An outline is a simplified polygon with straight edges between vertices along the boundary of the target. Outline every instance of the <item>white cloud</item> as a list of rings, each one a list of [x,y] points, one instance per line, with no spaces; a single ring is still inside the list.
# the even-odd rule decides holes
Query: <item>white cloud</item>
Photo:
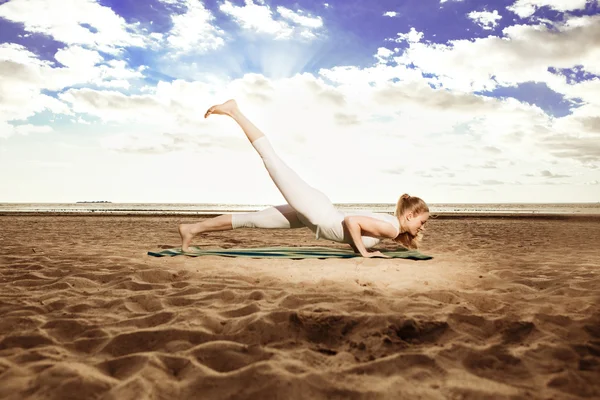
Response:
[[[0,61],[10,61],[16,64],[34,65],[39,67],[48,66],[52,64],[47,61],[39,60],[36,55],[21,45],[13,43],[0,43]]]
[[[49,126],[44,126],[28,124],[24,124],[26,125],[19,125],[14,127],[16,133],[18,134],[25,135],[39,133],[48,133],[53,132],[53,128]]]
[[[593,38],[600,36],[600,16],[572,18],[550,29],[543,25],[517,25],[508,27],[503,30],[504,37],[491,36],[472,40],[462,40],[450,41],[446,44],[437,44],[409,41],[410,47],[394,60],[403,65],[415,64],[423,72],[437,75],[447,89],[465,91],[490,90],[500,85],[510,86],[523,82],[544,82],[551,86],[558,86],[563,79],[549,72],[548,67],[569,68],[579,64],[590,73],[600,73],[600,43]],[[399,36],[406,38],[409,34]]]
[[[23,24],[25,31],[47,35],[60,42],[70,45],[80,45],[112,54],[118,53],[120,48],[132,46],[142,47],[146,45],[144,37],[136,31],[135,25],[129,24],[111,9],[100,4],[95,0],[13,0],[0,5],[0,17]]]
[[[381,63],[385,63],[389,61],[391,56],[394,54],[394,51],[386,48],[384,47],[379,47],[375,56],[378,60]]]
[[[127,86],[129,84],[129,80],[143,78],[143,72],[146,68],[145,66],[141,66],[135,69],[130,68],[125,60],[119,60],[113,59],[98,67],[101,81],[96,80],[92,82],[102,86],[104,81],[113,82],[113,78],[119,82],[127,82]]]
[[[425,33],[417,31],[414,27],[411,27],[410,31],[407,33],[399,33],[397,34],[397,38],[387,39],[393,41],[397,43],[407,42],[408,43],[417,43],[421,41]]]
[[[55,112],[68,112],[68,108],[63,104],[50,96],[40,93],[49,83],[46,73],[52,69],[49,62],[40,60],[32,53],[22,46],[10,43],[1,43],[0,48],[0,94],[0,123],[15,120],[24,120],[38,112],[49,110]],[[17,133],[13,129],[9,133]]]
[[[503,17],[498,14],[497,9],[492,12],[485,11],[479,12],[474,11],[469,13],[468,16],[471,19],[479,26],[486,30],[491,30],[497,26],[498,26],[498,21]]]
[[[553,176],[568,175],[593,182],[598,176],[575,174],[577,163],[599,163],[592,140],[569,145],[571,138],[560,134],[563,128],[539,109],[512,99],[500,100],[477,95],[432,88],[418,70],[402,66],[376,65],[370,68],[340,67],[320,71],[319,76],[304,74],[277,80],[253,73],[232,81],[206,83],[183,81],[161,82],[144,95],[130,95],[108,90],[69,89],[60,96],[82,117],[93,116],[109,123],[102,140],[104,148],[118,152],[120,157],[136,157],[143,155],[171,158],[194,165],[198,169],[210,168],[228,158],[237,159],[244,171],[220,171],[218,176],[234,185],[250,184],[264,194],[235,200],[254,202],[281,202],[262,165],[238,128],[227,119],[218,117],[203,119],[203,113],[208,106],[235,97],[244,111],[269,137],[284,159],[311,184],[324,190],[335,201],[394,201],[400,190],[418,194],[425,199],[461,200],[460,193],[465,188],[487,187],[491,190],[501,185],[516,194],[523,171],[550,171]],[[352,165],[345,162],[349,153],[365,156],[365,163]],[[365,192],[357,194],[352,184],[358,178],[365,182]],[[486,199],[483,195],[471,192],[471,201]],[[483,168],[465,167],[465,160]],[[344,169],[330,169],[332,165],[344,165]],[[508,201],[512,198],[496,197],[497,201]],[[540,179],[539,173],[530,179]],[[564,177],[566,184],[573,179]],[[522,193],[528,190],[524,183]]]
[[[176,5],[185,9],[185,12],[180,14],[176,13],[171,16],[173,26],[169,33],[165,36],[170,45],[176,49],[183,52],[188,52],[192,50],[199,52],[204,52],[217,49],[223,46],[225,42],[223,38],[224,32],[220,29],[211,23],[216,19],[209,10],[205,8],[202,2],[195,0],[158,0],[163,3],[171,5]],[[154,33],[154,39],[160,40],[162,35]]]
[[[144,68],[131,69],[124,60],[113,60],[105,61],[97,51],[86,49],[76,45],[60,49],[55,53],[55,58],[62,66],[56,64],[49,61],[43,61],[23,46],[11,43],[2,43],[0,47],[0,92],[4,94],[0,98],[0,122],[7,124],[12,121],[23,121],[37,113],[47,111],[57,114],[71,115],[71,112],[67,104],[43,92],[46,91],[57,91],[76,85],[90,84],[99,86],[110,87],[129,88],[129,80],[143,77],[142,72]],[[18,128],[4,131],[4,137],[19,133]]]
[[[65,94],[74,105],[74,110],[110,120],[151,124],[158,130],[156,138],[145,142],[142,135],[114,142],[111,148],[142,153],[184,151],[187,142],[190,150],[214,147],[222,138],[230,136],[222,132],[225,127],[235,136],[240,137],[238,132],[221,119],[205,120],[201,118],[185,120],[186,116],[200,115],[208,105],[230,97],[238,98],[243,108],[285,153],[311,154],[316,169],[334,162],[329,150],[333,145],[339,152],[352,151],[379,155],[370,162],[375,170],[396,170],[398,166],[396,145],[403,149],[404,178],[426,165],[427,169],[446,166],[454,169],[466,159],[482,165],[509,157],[518,160],[526,159],[533,164],[552,157],[552,150],[540,151],[539,143],[532,137],[520,138],[517,147],[511,133],[531,130],[537,125],[553,131],[552,121],[537,107],[519,103],[513,99],[500,100],[469,94],[452,93],[442,89],[432,89],[422,77],[413,76],[414,83],[393,84],[385,81],[395,75],[389,67],[362,70],[354,68],[324,70],[320,73],[336,84],[330,84],[309,74],[299,75],[288,79],[272,80],[259,75],[249,75],[221,86],[193,86],[191,82],[161,83],[155,95],[129,96],[106,91],[72,90]],[[493,180],[500,172],[483,169],[477,172],[478,180]],[[514,171],[507,170],[502,181],[511,181]],[[180,133],[166,135],[176,125]],[[218,99],[207,93],[219,93]],[[196,135],[194,140],[186,135]]]
[[[323,27],[323,22],[321,17],[313,17],[309,16],[305,13],[300,10],[295,12],[285,7],[281,6],[277,7],[277,11],[283,18],[303,27],[317,29]]]
[[[169,130],[175,127],[185,130],[189,128],[192,132],[197,129],[199,123],[204,121],[203,115],[211,98],[214,88],[206,83],[176,80],[169,83],[160,81],[154,88],[144,90],[145,94],[141,95],[129,95],[113,90],[104,90],[85,88],[71,88],[60,94],[59,98],[71,106],[76,113],[85,114],[96,117],[105,122],[114,123],[134,123],[140,125]]]
[[[216,176],[227,178],[238,193],[245,184],[253,193],[235,200],[255,202],[279,196],[240,130],[226,118],[202,119],[206,107],[231,97],[237,98],[245,113],[265,131],[286,161],[314,186],[321,188],[336,201],[394,201],[400,192],[417,193],[428,201],[531,200],[525,180],[519,192],[523,171],[537,171],[536,175],[526,178],[570,183],[598,182],[600,177],[590,169],[600,165],[600,78],[570,85],[564,75],[548,73],[548,67],[567,68],[580,63],[586,71],[598,71],[600,49],[594,38],[599,36],[600,17],[572,17],[554,25],[518,25],[506,28],[500,36],[438,44],[423,41],[423,33],[412,28],[408,33],[400,33],[394,41],[407,44],[408,50],[377,48],[375,65],[367,68],[348,66],[323,69],[317,74],[301,74],[274,80],[259,74],[247,74],[237,80],[202,82],[177,80],[144,87],[140,96],[102,88],[127,88],[131,81],[143,77],[143,68],[133,69],[123,60],[104,60],[99,47],[83,43],[66,45],[55,54],[56,62],[44,61],[20,45],[0,44],[0,91],[11,101],[0,100],[0,136],[50,133],[51,127],[26,123],[28,117],[42,111],[66,114],[79,123],[94,122],[84,130],[96,129],[106,147],[119,153],[113,154],[93,149],[104,157],[130,161],[142,153],[166,158],[147,158],[149,164],[160,165],[159,174],[177,176],[183,162],[198,170],[215,170],[204,184],[223,185]],[[319,18],[285,8],[273,9],[256,0],[241,8],[227,2],[232,17],[245,28],[282,38],[307,36],[324,28]],[[496,99],[474,94],[473,91],[533,81],[542,82],[570,99],[581,98],[584,104],[567,117],[552,118],[539,108],[513,99]],[[155,34],[153,40],[165,41],[182,51],[203,34],[220,36],[218,31],[186,29],[188,21],[177,30],[174,16],[174,27],[168,34]],[[188,0],[162,0],[170,6],[182,8],[176,16],[189,17]],[[214,168],[225,159],[235,159],[245,168]],[[348,153],[365,157],[365,162],[354,166],[347,163]],[[200,25],[215,22],[206,13],[197,16]],[[362,193],[356,193],[355,179],[364,181]],[[253,196],[264,188],[274,190],[263,197]],[[43,91],[62,91],[57,100]],[[480,188],[492,191],[488,198],[476,190]],[[143,171],[149,179],[156,180],[157,175]],[[467,187],[470,197],[458,196]],[[541,198],[550,192],[535,192]],[[598,186],[587,185],[589,193]],[[332,169],[331,164],[345,167]]]
[[[272,34],[279,38],[285,38],[290,36],[293,30],[288,24],[283,21],[277,21],[273,19],[273,14],[270,7],[258,5],[249,0],[245,6],[236,6],[227,0],[220,6],[220,10],[226,14],[230,15],[242,28],[254,31],[260,33],[265,33]]]
[[[57,90],[76,84],[84,83],[88,83],[100,86],[110,87],[130,88],[129,80],[143,78],[143,71],[146,67],[142,66],[135,69],[130,69],[126,61],[115,59],[105,62],[103,57],[99,53],[95,51],[85,49],[78,46],[72,46],[67,48],[59,49],[55,55],[55,59],[67,68],[53,68],[47,72],[48,76],[52,78]]]
[[[157,114],[161,112],[162,106],[154,97],[147,95],[126,95],[120,92],[104,90],[100,91],[86,88],[81,89],[70,89],[58,95],[60,99],[71,104],[74,111],[78,113],[85,113],[110,121],[120,121],[137,120],[141,121],[151,119],[155,119]]]
[[[97,52],[85,49],[78,46],[72,46],[67,48],[59,49],[55,55],[55,59],[65,66],[65,68],[46,68],[43,73],[48,79],[47,83],[43,88],[56,91],[74,85],[86,83],[104,87],[111,87],[130,88],[130,80],[140,79],[143,78],[143,72],[146,67],[142,66],[135,69],[130,68],[126,61],[115,59],[107,61]]]
[[[284,7],[277,7],[276,11],[281,19],[276,19],[274,13],[268,5],[264,4],[256,4],[251,0],[246,0],[245,6],[237,6],[226,0],[220,7],[221,11],[230,16],[244,29],[259,33],[274,35],[276,39],[289,39],[298,36],[308,39],[312,39],[316,38],[319,31],[323,26],[322,18],[311,16],[300,10],[296,12]]]
[[[600,43],[593,39],[600,36],[600,16],[569,17],[549,27],[544,24],[534,25],[517,25],[504,28],[502,37],[491,36],[479,39],[451,41],[446,44],[437,44],[409,41],[409,48],[394,59],[397,63],[396,67],[387,64],[389,74],[396,68],[403,72],[411,65],[419,73],[432,74],[436,82],[451,93],[491,90],[499,86],[512,86],[526,82],[542,82],[569,99],[581,99],[584,103],[566,117],[551,119],[534,107],[519,106],[502,116],[487,109],[480,112],[476,103],[470,106],[474,115],[485,116],[483,120],[463,121],[465,132],[496,132],[485,139],[504,152],[503,143],[527,141],[532,148],[544,149],[544,154],[575,161],[587,167],[600,162],[600,150],[596,143],[600,143],[600,121],[596,118],[600,113],[600,79],[596,78],[575,84],[568,83],[565,75],[549,73],[548,68],[571,68],[579,64],[581,70],[596,74],[600,73]],[[446,101],[443,97],[430,96],[430,108],[446,103],[460,112],[455,99]],[[408,95],[401,89],[396,94],[388,93],[384,98],[400,100],[418,99],[415,93]],[[369,71],[363,70],[362,77],[354,76],[357,80],[368,79]],[[400,38],[408,38],[410,34],[403,34]]]
[[[41,134],[54,132],[53,131],[52,127],[44,125],[38,125],[26,124],[18,125],[14,126],[0,120],[0,138],[7,138],[14,135],[18,135]]]
[[[527,18],[534,14],[538,8],[546,6],[557,11],[563,12],[584,9],[587,3],[592,2],[589,0],[517,0],[514,4],[506,8],[522,18]]]
[[[74,46],[66,48],[59,49],[55,55],[55,59],[66,67],[79,69],[80,68],[87,68],[92,67],[104,60],[104,58],[96,51],[88,50],[78,46]]]
[[[389,17],[393,17],[391,18],[398,16],[398,13],[394,11],[388,11],[384,13],[383,16]]]

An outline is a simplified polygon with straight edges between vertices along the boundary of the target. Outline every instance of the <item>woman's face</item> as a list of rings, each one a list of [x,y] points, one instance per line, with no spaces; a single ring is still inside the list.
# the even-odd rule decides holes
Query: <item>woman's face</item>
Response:
[[[416,236],[417,234],[425,229],[425,224],[429,217],[429,212],[425,212],[417,215],[410,213],[406,215],[406,226],[408,231],[411,235]]]

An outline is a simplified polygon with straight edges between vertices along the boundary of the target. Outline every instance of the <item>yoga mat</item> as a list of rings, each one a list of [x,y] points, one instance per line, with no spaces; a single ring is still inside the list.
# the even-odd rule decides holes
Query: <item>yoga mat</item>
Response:
[[[362,257],[361,255],[350,250],[335,249],[324,247],[272,247],[250,248],[224,249],[202,249],[191,245],[189,252],[182,252],[180,248],[173,248],[155,252],[148,251],[148,255],[158,257],[183,255],[195,257],[199,256],[212,255],[230,257],[259,258],[272,258],[303,259],[316,258],[320,259],[329,258],[345,258]],[[393,258],[400,258],[416,260],[428,260],[434,257],[425,255],[417,251],[400,248],[393,251],[382,251],[382,253]]]

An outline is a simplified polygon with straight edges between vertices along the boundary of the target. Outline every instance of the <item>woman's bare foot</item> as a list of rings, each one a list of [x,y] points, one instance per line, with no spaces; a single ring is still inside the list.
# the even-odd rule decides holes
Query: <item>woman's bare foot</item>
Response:
[[[180,224],[178,228],[182,241],[182,243],[181,247],[183,252],[187,252],[189,251],[189,247],[193,238],[195,234],[193,231],[193,225],[195,224]]]
[[[222,104],[213,106],[209,108],[205,114],[205,119],[212,114],[233,116],[231,115],[239,109],[235,100],[231,99]]]

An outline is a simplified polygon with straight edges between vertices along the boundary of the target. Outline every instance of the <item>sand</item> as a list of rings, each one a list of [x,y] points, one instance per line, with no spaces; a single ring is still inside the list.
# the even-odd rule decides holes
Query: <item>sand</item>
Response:
[[[416,399],[557,399],[600,398],[600,222],[599,218],[518,217],[492,218],[478,217],[431,219],[421,251],[436,258],[426,261],[369,259],[279,260],[197,257],[153,258],[146,251],[178,246],[177,223],[195,218],[178,216],[141,216],[0,214],[0,399]],[[284,245],[345,247],[326,241],[315,241],[309,230],[245,230],[209,234],[193,244],[222,248]],[[394,248],[392,241],[379,249]]]

